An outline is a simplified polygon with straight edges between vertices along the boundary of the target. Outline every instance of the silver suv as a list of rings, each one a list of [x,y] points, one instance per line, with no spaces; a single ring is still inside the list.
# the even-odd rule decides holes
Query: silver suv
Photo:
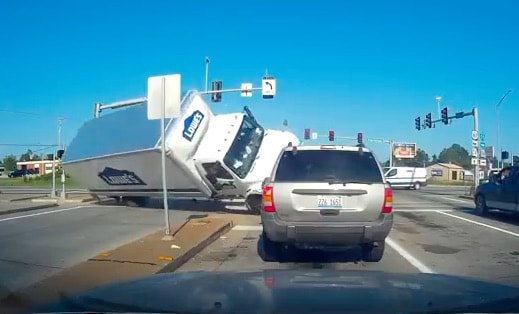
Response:
[[[369,262],[377,262],[382,259],[385,246],[385,239],[393,226],[392,201],[392,190],[385,181],[380,166],[371,151],[364,147],[331,145],[321,146],[289,146],[282,151],[270,177],[265,179],[263,186],[263,209],[261,213],[263,233],[258,244],[258,252],[263,261],[278,261],[284,249],[292,245],[299,248],[315,248],[320,249],[348,247],[361,245],[362,249],[362,260]]]

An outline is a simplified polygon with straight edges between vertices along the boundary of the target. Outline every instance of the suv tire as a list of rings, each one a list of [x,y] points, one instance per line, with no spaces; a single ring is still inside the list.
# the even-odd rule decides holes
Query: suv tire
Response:
[[[263,232],[258,241],[258,248],[257,246],[258,254],[264,262],[278,262],[280,258],[282,245],[269,239],[264,232]]]
[[[379,262],[383,257],[384,252],[385,248],[385,241],[381,241],[376,244],[369,244],[362,247],[362,257],[363,261],[368,262]]]
[[[488,208],[486,204],[486,201],[484,196],[480,194],[479,194],[475,196],[475,205],[476,213],[481,216],[486,216],[488,213]]]

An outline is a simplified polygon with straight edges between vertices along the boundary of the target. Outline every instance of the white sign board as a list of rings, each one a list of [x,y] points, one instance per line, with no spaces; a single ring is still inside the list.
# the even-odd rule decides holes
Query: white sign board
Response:
[[[318,138],[318,133],[314,132],[313,132],[311,136],[312,139],[315,140]]]
[[[484,159],[480,159],[480,165],[482,166],[486,166],[487,162],[486,164],[486,159],[482,158]]]
[[[472,144],[471,147],[471,157],[476,158],[480,157],[479,156],[479,149],[478,151],[479,145],[478,141],[479,139],[479,132],[472,130],[471,135]],[[477,165],[477,160],[474,164],[474,162],[471,164],[476,165]]]
[[[241,96],[244,97],[252,97],[252,83],[242,83],[241,86]]]
[[[164,118],[176,118],[180,116],[181,88],[181,75],[179,74],[149,77],[147,84],[147,116],[149,120],[160,119],[162,118],[163,109],[165,106],[165,114]]]
[[[275,79],[267,78],[263,78],[262,81],[262,94],[263,98],[272,98],[275,96],[276,92],[276,81]]]
[[[471,158],[471,165],[475,166],[476,165],[478,164],[478,158]]]

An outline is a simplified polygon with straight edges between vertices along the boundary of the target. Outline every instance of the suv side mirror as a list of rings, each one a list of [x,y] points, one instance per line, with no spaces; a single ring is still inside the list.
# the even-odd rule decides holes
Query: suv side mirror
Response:
[[[266,185],[271,181],[271,178],[270,177],[266,177],[263,181],[262,184],[262,188]]]
[[[500,173],[496,174],[495,174],[491,176],[489,181],[492,182],[496,183],[500,183],[501,179],[501,177]]]

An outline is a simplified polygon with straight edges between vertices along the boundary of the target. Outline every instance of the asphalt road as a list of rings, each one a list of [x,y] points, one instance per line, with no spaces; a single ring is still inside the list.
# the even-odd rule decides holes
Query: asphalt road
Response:
[[[0,216],[0,289],[14,291],[23,288],[96,255],[135,240],[160,229],[164,226],[164,215],[162,210],[108,206],[89,205],[58,207],[21,213]],[[182,222],[193,212],[183,211],[171,211],[171,222]]]
[[[519,286],[519,218],[515,216],[497,214],[484,218],[474,215],[472,201],[459,198],[459,189],[429,187],[421,191],[398,190],[394,192],[395,224],[387,242],[385,255],[382,261],[378,263],[355,262],[358,258],[358,251],[352,250],[344,254],[324,254],[320,252],[296,252],[287,263],[265,263],[257,256],[257,243],[261,229],[259,217],[250,216],[242,217],[234,229],[214,243],[176,271],[216,270],[229,271],[249,271],[267,269],[294,269],[317,268],[377,270],[391,272],[418,273],[438,273],[462,276]]]
[[[501,214],[483,218],[472,214],[473,205],[471,201],[458,198],[459,189],[437,187],[428,187],[421,191],[394,191],[395,224],[384,259],[379,263],[369,264],[355,261],[356,250],[337,256],[325,256],[305,251],[295,255],[290,263],[265,263],[257,256],[256,245],[261,228],[259,217],[240,214],[239,205],[231,206],[236,227],[177,271],[202,270],[256,270],[278,268],[305,268],[370,269],[401,272],[432,272],[461,275],[510,284],[519,286],[519,218]],[[0,288],[15,291],[45,278],[98,254],[132,241],[163,227],[163,211],[156,208],[132,208],[113,206],[87,205],[72,206],[53,208],[0,216]],[[170,208],[184,209],[171,212],[172,221],[184,221],[189,215],[215,211],[219,207],[216,203],[198,202],[170,202]]]

